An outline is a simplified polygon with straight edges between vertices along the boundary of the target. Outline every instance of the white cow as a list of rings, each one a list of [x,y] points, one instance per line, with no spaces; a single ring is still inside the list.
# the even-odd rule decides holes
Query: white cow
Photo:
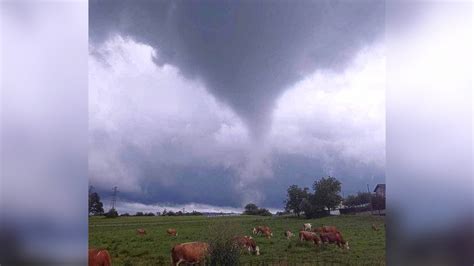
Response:
[[[306,223],[302,226],[304,227],[304,231],[311,231],[312,227],[313,226],[309,223]]]

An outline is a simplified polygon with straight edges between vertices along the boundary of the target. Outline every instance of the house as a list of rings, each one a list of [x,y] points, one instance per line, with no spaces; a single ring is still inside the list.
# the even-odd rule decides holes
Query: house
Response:
[[[386,185],[384,184],[377,184],[374,190],[374,191],[376,195],[376,196],[380,196],[385,198]]]

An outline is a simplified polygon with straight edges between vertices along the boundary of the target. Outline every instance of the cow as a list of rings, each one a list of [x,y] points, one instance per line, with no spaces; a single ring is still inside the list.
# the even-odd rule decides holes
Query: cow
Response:
[[[258,227],[254,227],[252,231],[254,235],[256,235],[260,234],[264,235],[268,238],[269,238],[273,235],[271,230],[270,227],[266,226],[256,226]]]
[[[259,248],[256,244],[255,240],[250,236],[237,236],[233,238],[233,241],[239,248],[248,250],[249,254],[252,252],[256,254],[257,256],[260,255]]]
[[[263,227],[265,226],[257,226],[253,228],[252,233],[255,235],[257,235],[263,232]]]
[[[324,233],[335,232],[339,232],[337,228],[334,226],[321,226],[323,227],[318,227],[313,229],[312,231],[318,233]]]
[[[173,236],[177,236],[177,234],[178,234],[176,229],[172,228],[168,228],[170,229],[166,229],[168,230],[166,231],[168,235]]]
[[[377,226],[374,224],[372,224],[372,230],[377,231],[379,230]]]
[[[95,249],[93,248],[88,250],[88,266],[111,266],[111,259],[110,255],[107,250],[103,249]]]
[[[321,243],[321,241],[317,234],[313,232],[303,231],[303,230],[299,232],[299,237],[300,241],[311,241],[315,244],[319,246]]]
[[[341,233],[339,232],[329,232],[325,233],[320,233],[319,235],[322,242],[323,243],[334,243],[338,245],[338,247],[343,248],[349,249],[349,242],[344,240]]]
[[[138,235],[146,235],[146,230],[144,229],[137,229],[136,231]]]
[[[311,223],[304,223],[303,226],[303,230],[306,231],[311,231],[312,226]]]
[[[178,266],[182,263],[189,264],[199,264],[203,262],[209,253],[209,244],[204,242],[188,242],[186,243],[176,244],[171,250],[171,257],[173,266]]]
[[[270,228],[269,227],[265,227],[262,232],[262,235],[269,239],[270,238],[274,235],[273,234]]]
[[[288,239],[286,240],[291,240],[289,239],[295,235],[290,231],[288,230],[284,232],[284,236]]]

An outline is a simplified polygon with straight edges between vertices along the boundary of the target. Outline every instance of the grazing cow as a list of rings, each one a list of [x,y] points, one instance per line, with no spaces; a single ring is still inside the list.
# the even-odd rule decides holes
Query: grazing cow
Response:
[[[138,235],[145,235],[146,234],[146,230],[144,229],[137,229],[136,231]]]
[[[261,254],[259,252],[259,248],[256,244],[255,240],[250,236],[237,236],[233,238],[234,243],[240,248],[245,249],[247,249],[249,253],[254,252],[257,256]]]
[[[326,233],[320,233],[320,238],[323,243],[333,243],[337,244],[340,248],[344,248],[349,249],[349,242],[344,240],[340,232],[330,232]]]
[[[291,240],[289,239],[295,235],[291,232],[291,231],[287,230],[284,234],[288,241],[289,240]]]
[[[110,255],[107,250],[103,249],[89,249],[88,254],[88,266],[111,266],[111,259]]]
[[[254,235],[256,235],[260,234],[264,235],[268,237],[273,235],[271,230],[270,227],[266,226],[256,226],[258,227],[254,227],[252,231]]]
[[[339,232],[337,228],[334,226],[321,226],[323,227],[318,227],[313,229],[312,231],[318,233],[324,233],[335,232]]]
[[[262,229],[266,226],[257,226],[253,228],[252,233],[255,235],[257,235],[263,232],[264,229]]]
[[[378,231],[379,230],[377,226],[374,224],[372,224],[372,228],[374,231]]]
[[[313,232],[304,231],[300,231],[299,233],[299,237],[300,241],[311,241],[315,244],[319,246],[321,243],[321,241],[317,234]]]
[[[203,262],[205,258],[209,253],[209,244],[204,242],[186,242],[188,243],[176,244],[171,250],[171,257],[173,266],[178,266],[182,263],[189,264],[197,264]]]
[[[264,236],[269,239],[270,238],[274,235],[273,234],[270,228],[265,228],[262,233],[263,235]]]
[[[168,230],[166,231],[168,235],[173,236],[177,236],[177,230],[173,228],[168,228],[170,229],[166,229]]]
[[[303,226],[303,230],[306,231],[311,231],[312,226],[311,223],[304,223]]]

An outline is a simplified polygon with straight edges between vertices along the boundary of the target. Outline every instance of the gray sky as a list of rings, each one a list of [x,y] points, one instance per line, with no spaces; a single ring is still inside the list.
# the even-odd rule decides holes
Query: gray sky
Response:
[[[345,195],[366,189],[366,184],[374,185],[385,181],[385,104],[384,5],[379,0],[353,3],[332,1],[303,1],[291,4],[280,2],[202,2],[195,4],[178,1],[160,3],[116,1],[90,1],[89,110],[90,147],[89,156],[89,181],[106,197],[113,185],[120,186],[122,201],[127,203],[171,205],[196,204],[238,208],[251,201],[269,208],[281,208],[286,189],[291,183],[309,187],[318,178],[332,174],[342,181]]]

